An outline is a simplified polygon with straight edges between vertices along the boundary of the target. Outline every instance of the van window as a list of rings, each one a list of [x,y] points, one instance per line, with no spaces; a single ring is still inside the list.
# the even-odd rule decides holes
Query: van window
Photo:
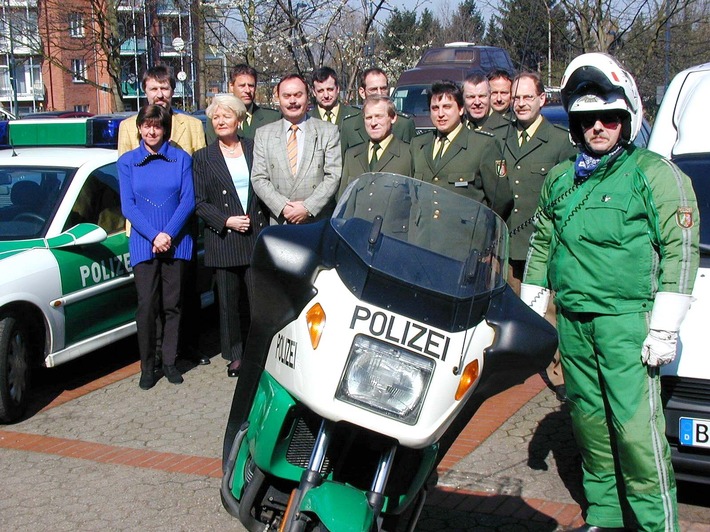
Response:
[[[480,49],[472,48],[438,48],[429,50],[425,53],[418,64],[418,66],[430,64],[452,63],[468,63],[473,65],[480,63],[479,53]]]
[[[393,101],[397,110],[414,116],[429,115],[429,109],[427,92],[431,85],[414,85],[401,87],[396,89],[392,96]]]

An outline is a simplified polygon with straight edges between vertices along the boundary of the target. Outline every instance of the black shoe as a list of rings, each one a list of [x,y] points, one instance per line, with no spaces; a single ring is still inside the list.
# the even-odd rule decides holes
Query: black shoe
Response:
[[[141,372],[141,376],[139,382],[139,387],[144,390],[148,390],[155,386],[157,380],[154,370],[145,371]]]
[[[620,527],[600,527],[598,526],[586,524],[582,526],[571,530],[568,532],[626,532],[631,530],[626,528]]]
[[[175,384],[180,384],[184,382],[184,380],[180,372],[175,365],[164,365],[163,369],[165,376],[170,383]]]
[[[193,347],[188,347],[184,350],[184,354],[180,356],[180,357],[193,363],[197,365],[209,365],[211,362],[209,357],[200,352],[197,348]]]
[[[227,371],[228,377],[230,377],[234,378],[239,376],[240,366],[241,368],[241,362],[240,360],[236,360],[229,363],[227,367]]]
[[[563,403],[567,401],[567,397],[566,386],[563,384],[558,386],[554,387],[555,394],[558,401],[563,402]]]

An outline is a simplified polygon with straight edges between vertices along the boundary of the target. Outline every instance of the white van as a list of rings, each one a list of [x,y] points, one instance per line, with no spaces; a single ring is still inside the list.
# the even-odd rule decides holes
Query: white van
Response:
[[[684,70],[674,78],[664,97],[649,140],[648,148],[674,161],[692,180],[700,212],[700,264],[693,292],[695,300],[681,328],[679,354],[673,363],[662,368],[662,383],[667,427],[666,432],[671,445],[672,459],[677,478],[710,484],[710,336],[708,330],[710,311],[710,141],[708,141],[707,126],[710,122],[710,108],[707,104],[707,97],[710,93],[710,62]]]

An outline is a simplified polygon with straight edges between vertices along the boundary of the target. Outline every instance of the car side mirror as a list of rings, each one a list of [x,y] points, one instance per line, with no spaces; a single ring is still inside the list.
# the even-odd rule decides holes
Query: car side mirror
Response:
[[[81,223],[56,236],[46,240],[50,248],[63,248],[72,247],[90,244],[97,244],[106,240],[107,234],[104,229],[94,224],[88,223]]]

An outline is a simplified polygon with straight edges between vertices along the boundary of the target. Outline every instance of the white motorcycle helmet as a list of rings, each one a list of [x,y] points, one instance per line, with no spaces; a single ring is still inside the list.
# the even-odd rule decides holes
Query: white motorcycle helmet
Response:
[[[632,143],[640,131],[643,118],[642,104],[635,81],[611,55],[596,52],[583,54],[574,59],[567,68],[562,79],[561,88],[562,103],[569,115],[570,135],[575,143],[579,144],[583,142],[583,131],[577,115],[579,113],[613,110],[621,111],[622,121],[621,141],[626,144]]]

